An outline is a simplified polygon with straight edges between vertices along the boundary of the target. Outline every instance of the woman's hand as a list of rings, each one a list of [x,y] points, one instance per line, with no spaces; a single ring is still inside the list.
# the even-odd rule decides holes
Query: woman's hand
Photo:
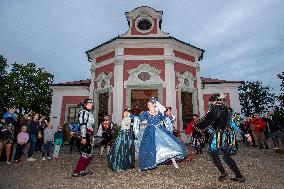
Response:
[[[85,145],[86,143],[86,139],[83,138],[81,141],[81,143]]]

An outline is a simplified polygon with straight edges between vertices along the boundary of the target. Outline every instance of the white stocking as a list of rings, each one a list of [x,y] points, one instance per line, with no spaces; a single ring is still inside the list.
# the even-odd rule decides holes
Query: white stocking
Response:
[[[110,146],[107,146],[107,154],[109,154],[110,148]]]
[[[173,164],[176,169],[179,169],[179,167],[177,163],[176,162],[175,158],[170,159],[172,160]]]
[[[101,146],[101,151],[100,155],[102,156],[104,151],[104,146]]]

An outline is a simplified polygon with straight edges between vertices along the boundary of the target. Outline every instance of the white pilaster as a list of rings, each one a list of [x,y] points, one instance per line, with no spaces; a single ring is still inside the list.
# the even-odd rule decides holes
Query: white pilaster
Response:
[[[199,110],[199,112],[200,115],[198,116],[203,117],[205,115],[204,106],[203,92],[201,79],[200,76],[200,67],[198,63],[198,66],[196,70],[197,85],[198,93]]]
[[[174,64],[174,60],[169,59],[165,59],[167,60],[164,60],[165,64],[165,74],[166,92],[166,106],[171,106],[174,111],[176,112],[176,99],[175,82],[175,75]]]
[[[92,100],[96,100],[94,98],[94,88],[95,74],[95,68],[93,65],[90,70],[91,72],[91,82],[89,88],[89,98],[94,99]],[[95,64],[94,62],[93,64]]]
[[[113,99],[113,110],[112,119],[114,123],[118,123],[119,124],[122,118],[123,99],[123,59],[117,59],[113,62],[115,63],[114,70],[114,74]]]

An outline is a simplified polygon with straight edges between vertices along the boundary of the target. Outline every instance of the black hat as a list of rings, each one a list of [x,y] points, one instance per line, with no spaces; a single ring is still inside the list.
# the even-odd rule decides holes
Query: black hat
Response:
[[[165,111],[171,110],[170,111],[173,109],[170,107],[164,107],[167,109]]]
[[[82,105],[80,106],[85,107],[87,103],[93,103],[93,100],[88,98],[86,99],[85,99],[78,105]]]
[[[226,95],[222,93],[219,93],[215,94],[209,98],[209,101],[213,102],[216,101],[224,101],[226,97]]]
[[[151,97],[148,102],[150,102],[154,104],[155,104],[157,100],[156,97]]]
[[[125,111],[130,112],[131,112],[131,107],[127,106],[125,109]]]
[[[82,102],[82,104],[93,103],[93,100],[88,98],[86,100],[85,98]]]

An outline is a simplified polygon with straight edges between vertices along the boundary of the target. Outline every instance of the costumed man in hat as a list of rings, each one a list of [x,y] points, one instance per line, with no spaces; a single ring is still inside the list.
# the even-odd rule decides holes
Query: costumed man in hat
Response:
[[[81,147],[81,155],[76,167],[72,175],[74,177],[85,176],[89,173],[91,174],[92,172],[87,172],[86,169],[90,162],[92,158],[92,137],[94,121],[94,118],[91,111],[93,106],[93,101],[90,99],[86,99],[81,103],[83,109],[80,111],[78,115],[80,127]]]
[[[210,134],[209,145],[209,152],[212,157],[213,163],[218,169],[222,175],[217,180],[222,181],[228,180],[228,175],[224,168],[222,164],[218,153],[223,151],[223,158],[225,162],[234,173],[235,173],[236,177],[229,179],[237,182],[244,182],[245,180],[238,167],[236,163],[231,156],[232,148],[235,147],[231,141],[233,141],[231,137],[235,137],[231,131],[239,125],[239,119],[233,119],[230,115],[227,108],[225,104],[225,99],[226,95],[222,94],[216,94],[212,96],[209,100],[211,103],[211,107],[208,113],[202,118],[193,124],[194,129],[198,130],[198,131],[202,132],[208,129]],[[246,133],[245,135],[250,143],[252,140],[249,134]]]
[[[104,117],[104,121],[100,124],[98,129],[97,136],[102,137],[102,141],[100,143],[101,148],[100,157],[101,158],[103,157],[103,153],[105,148],[107,149],[107,154],[109,153],[112,141],[112,133],[114,128],[113,124],[109,115],[105,115]]]

